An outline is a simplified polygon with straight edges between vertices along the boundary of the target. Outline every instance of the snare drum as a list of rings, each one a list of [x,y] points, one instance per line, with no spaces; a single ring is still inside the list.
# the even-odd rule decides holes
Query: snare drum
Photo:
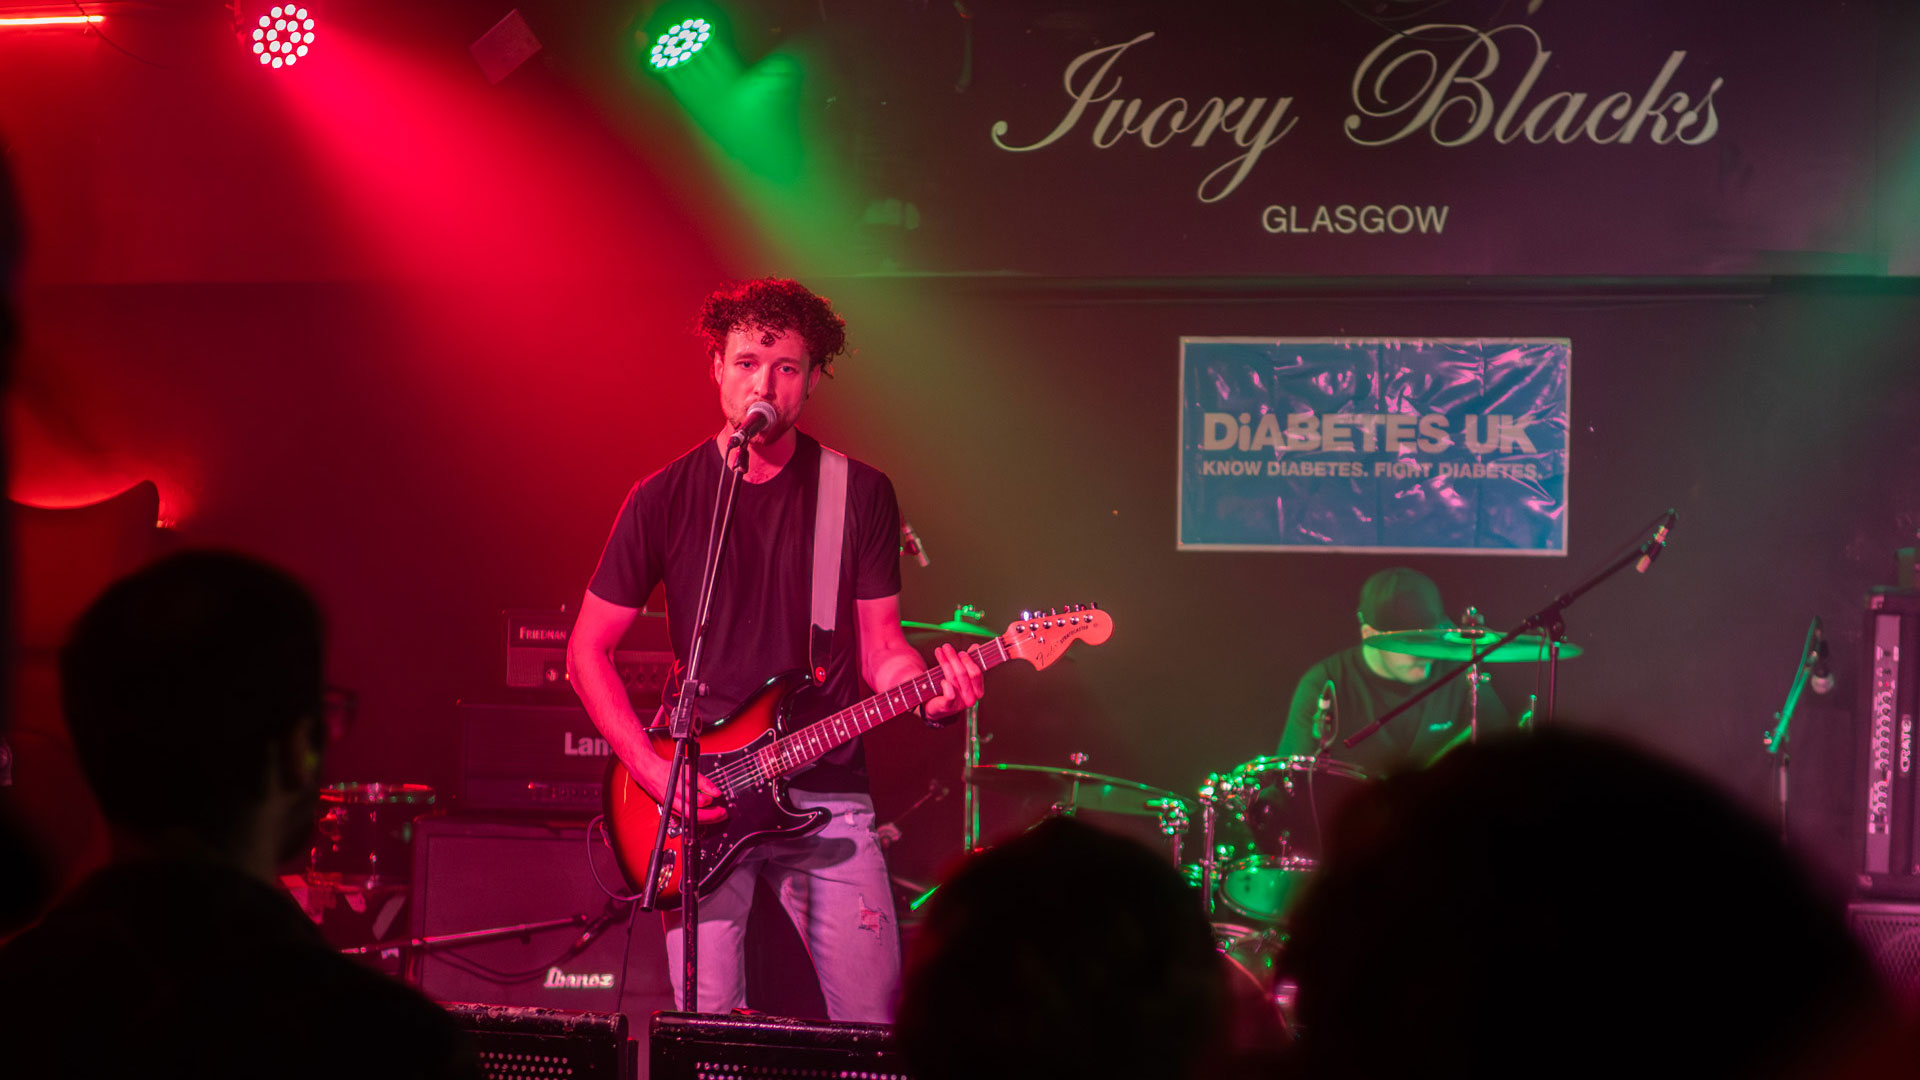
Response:
[[[431,810],[436,797],[432,787],[418,784],[340,783],[323,788],[319,797],[324,808],[310,855],[309,875],[312,879],[368,888],[409,881],[412,870],[411,847],[414,820]]]

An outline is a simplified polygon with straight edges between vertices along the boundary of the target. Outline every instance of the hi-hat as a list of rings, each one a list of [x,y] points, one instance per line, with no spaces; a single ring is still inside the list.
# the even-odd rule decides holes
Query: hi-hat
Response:
[[[1384,651],[1430,659],[1464,662],[1473,659],[1475,652],[1497,641],[1500,636],[1486,628],[1466,628],[1401,631],[1376,634],[1364,639],[1364,644]],[[1479,657],[1480,662],[1504,663],[1527,662],[1543,662],[1549,659],[1548,640],[1541,635],[1523,634],[1489,654]],[[1580,646],[1562,640],[1557,653],[1560,659],[1578,658],[1584,652]]]

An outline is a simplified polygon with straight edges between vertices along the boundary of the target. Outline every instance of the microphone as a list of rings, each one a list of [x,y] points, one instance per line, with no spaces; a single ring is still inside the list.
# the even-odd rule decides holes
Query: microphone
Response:
[[[1835,680],[1827,662],[1828,650],[1820,620],[1816,615],[1812,623],[1813,643],[1811,650],[1811,662],[1812,666],[1808,686],[1817,695],[1823,695],[1832,691],[1835,685]]]
[[[609,900],[602,912],[586,924],[585,929],[568,950],[569,954],[577,953],[591,944],[594,939],[611,926],[625,916],[625,904],[617,900]]]
[[[913,556],[920,567],[925,568],[930,567],[930,559],[926,553],[924,545],[911,525],[903,519],[901,528],[903,548],[905,553]]]
[[[1635,565],[1636,572],[1644,574],[1664,550],[1670,533],[1677,521],[1677,510],[1669,509],[1666,513],[1659,528],[1643,550],[1641,555]]]
[[[741,445],[764,430],[778,419],[778,414],[774,407],[765,401],[756,401],[748,408],[746,416],[738,430],[730,441],[731,445]]]
[[[1337,736],[1337,728],[1321,733],[1321,726],[1333,707],[1336,690],[1336,685],[1332,679],[1327,679],[1324,684],[1318,701],[1310,730],[1315,731],[1318,744],[1317,752],[1324,752]]]

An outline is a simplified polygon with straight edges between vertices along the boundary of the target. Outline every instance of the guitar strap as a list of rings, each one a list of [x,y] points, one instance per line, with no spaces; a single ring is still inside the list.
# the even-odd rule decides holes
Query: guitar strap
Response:
[[[809,647],[809,671],[816,685],[824,684],[835,629],[844,540],[848,459],[844,454],[821,445],[814,532]]]

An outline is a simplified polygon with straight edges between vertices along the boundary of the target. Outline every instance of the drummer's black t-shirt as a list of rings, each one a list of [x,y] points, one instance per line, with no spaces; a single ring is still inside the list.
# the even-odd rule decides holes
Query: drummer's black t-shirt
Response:
[[[1379,677],[1366,664],[1359,644],[1320,661],[1303,676],[1294,693],[1277,752],[1283,756],[1313,753],[1315,745],[1312,723],[1321,690],[1328,679],[1335,683],[1335,706],[1330,722],[1337,722],[1337,732],[1328,756],[1355,764],[1374,777],[1424,767],[1469,727],[1467,676],[1462,675],[1352,749],[1341,746],[1338,740],[1351,736],[1446,674],[1454,666],[1435,662],[1427,680],[1413,685]],[[1479,700],[1480,734],[1510,730],[1514,726],[1507,711],[1490,686],[1482,684]]]
[[[697,710],[705,722],[724,717],[778,673],[807,669],[815,497],[819,466],[820,444],[801,433],[794,455],[775,477],[759,485],[742,481],[726,550],[716,583],[703,668],[709,690]],[[663,581],[672,646],[682,665],[688,655],[722,460],[714,440],[708,439],[634,486],[620,512],[589,587],[601,599],[627,607],[642,607],[655,586]],[[850,458],[847,481],[847,509],[836,626],[825,685],[811,695],[818,706],[805,719],[855,703],[864,695],[854,601],[894,596],[900,590],[898,510],[892,484],[882,472]],[[833,751],[793,778],[794,788],[825,793],[866,792],[867,776],[859,739]]]

